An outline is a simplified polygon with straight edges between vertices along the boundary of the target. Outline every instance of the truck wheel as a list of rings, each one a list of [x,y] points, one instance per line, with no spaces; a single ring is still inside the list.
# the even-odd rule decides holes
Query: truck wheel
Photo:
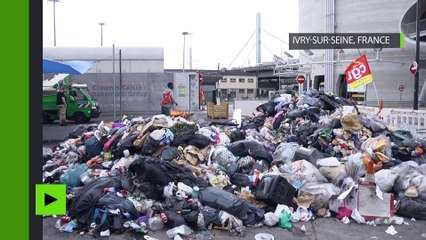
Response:
[[[47,113],[43,112],[43,122],[44,124],[49,123],[53,123],[54,119],[52,119],[52,117]]]
[[[81,112],[76,112],[73,117],[73,120],[77,123],[85,123],[86,121],[86,116]]]

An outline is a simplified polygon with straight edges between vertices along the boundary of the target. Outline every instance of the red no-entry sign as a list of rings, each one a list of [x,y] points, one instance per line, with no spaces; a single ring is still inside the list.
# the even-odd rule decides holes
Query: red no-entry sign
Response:
[[[296,80],[299,84],[303,84],[305,81],[305,76],[303,75],[298,75],[296,79]]]
[[[414,76],[417,72],[418,65],[416,61],[414,61],[410,66],[410,71]]]

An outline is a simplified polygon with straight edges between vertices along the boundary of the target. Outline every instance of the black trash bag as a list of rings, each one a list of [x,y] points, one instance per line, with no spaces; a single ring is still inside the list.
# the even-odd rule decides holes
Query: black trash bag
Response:
[[[109,226],[109,231],[110,229],[112,233],[121,233],[125,231],[127,229],[123,226],[126,220],[124,215],[121,213],[118,215],[110,214],[112,215],[108,216]]]
[[[130,192],[134,192],[136,186],[134,185],[132,177],[130,172],[126,171],[119,175],[121,183],[121,188]]]
[[[89,159],[90,158],[97,156],[101,153],[102,149],[102,145],[100,141],[94,136],[92,136],[92,137],[85,141],[84,145],[86,150],[86,153]]]
[[[241,124],[241,129],[243,130],[256,129],[258,128],[255,122],[251,120],[243,120]],[[241,140],[243,140],[242,138]]]
[[[162,151],[161,155],[161,159],[167,161],[171,161],[179,157],[179,151],[177,147],[169,147]]]
[[[235,130],[231,132],[230,138],[231,142],[235,142],[237,141],[244,140],[245,138],[245,132],[242,130]]]
[[[151,157],[143,156],[130,163],[128,171],[136,176],[139,182],[149,182],[154,185],[165,186],[172,180],[168,174],[161,166],[161,162],[157,159]]]
[[[426,201],[418,198],[403,197],[400,201],[397,206],[397,210],[396,214],[403,217],[412,218],[423,220],[426,220]]]
[[[306,109],[295,109],[288,112],[287,117],[290,119],[294,120],[294,119],[303,117],[308,113]]]
[[[337,103],[330,99],[331,98],[325,95],[320,95],[319,98],[321,101],[323,105],[325,110],[332,110],[332,111],[339,107],[339,105]]]
[[[161,161],[159,165],[158,166],[166,173],[170,180],[168,181],[172,181],[181,182],[191,187],[197,186],[200,188],[204,188],[210,185],[209,184],[204,178],[196,178],[192,171],[189,169],[183,166],[177,164],[173,162]]]
[[[277,103],[272,100],[274,99],[272,99],[266,103],[259,105],[256,109],[257,111],[262,112],[268,115],[269,116],[274,116],[276,114],[275,107]]]
[[[191,129],[188,128],[188,129],[183,130],[183,133],[179,135],[175,135],[174,138],[173,142],[169,145],[173,146],[178,147],[182,145],[187,145],[187,142],[194,136],[195,132]]]
[[[250,170],[247,174],[249,175],[253,175],[255,171],[256,170],[260,172],[264,172],[268,170],[269,170],[271,163],[265,160],[259,160],[257,161],[251,165]]]
[[[241,173],[234,173],[230,178],[230,182],[235,185],[241,187],[251,186],[251,182],[248,176],[248,175]]]
[[[182,225],[186,225],[186,224],[185,220],[183,216],[179,214],[174,211],[170,210],[165,210],[164,212],[167,217],[167,222],[165,222],[165,224],[169,229],[174,228]]]
[[[84,186],[79,190],[74,199],[69,209],[69,216],[74,219],[75,218],[81,224],[85,225],[90,224],[97,203],[100,198],[105,195],[104,188],[107,187],[112,187],[119,188],[121,182],[119,177],[102,177],[94,180],[90,182]]]
[[[259,143],[255,141],[246,140],[242,140],[240,141],[234,142],[227,146],[228,150],[232,152],[235,156],[243,157],[248,156],[250,156],[257,160],[258,159],[264,159],[270,162],[273,160],[271,152],[268,152],[264,147],[264,146]]]
[[[248,208],[245,202],[243,201],[237,196],[231,193],[216,187],[208,187],[200,191],[200,197],[199,199],[202,204],[209,206],[216,209],[225,211],[233,215],[243,221],[247,220],[247,214]]]
[[[148,199],[159,201],[163,199],[163,193],[164,187],[162,186],[155,185],[149,182],[140,182],[138,188],[145,196]]]
[[[110,192],[105,194],[98,200],[96,205],[99,206],[105,206],[109,208],[111,210],[118,209],[122,212],[131,214],[131,218],[138,218],[140,215],[138,211],[136,209],[134,205],[130,200],[126,199],[127,198],[120,197],[115,193],[110,193]]]
[[[331,129],[335,129],[342,128],[342,126],[339,118],[335,118],[330,122],[329,126]]]
[[[237,163],[232,163],[228,164],[225,168],[226,168],[226,172],[229,177],[230,177],[236,173],[239,169],[239,164]]]
[[[246,203],[248,207],[247,216],[247,220],[244,221],[244,224],[253,226],[258,223],[263,222],[264,218],[265,210],[255,205],[250,203]]]
[[[194,134],[186,143],[187,145],[191,145],[197,147],[198,149],[202,149],[210,145],[211,143],[210,138],[201,134]]]
[[[294,156],[293,161],[304,160],[305,160],[311,163],[312,163],[315,167],[318,160],[321,159],[328,157],[330,157],[330,156],[326,154],[321,152],[317,149],[313,148],[309,148],[301,147],[297,149]]]
[[[392,149],[392,156],[394,156],[394,158],[400,160],[407,161],[411,160],[412,156],[411,155],[411,150],[405,148],[401,148],[397,146],[392,146],[391,151]]]
[[[150,136],[148,136],[148,137],[144,143],[141,150],[142,153],[147,155],[151,155],[156,151],[157,151],[160,145],[160,141],[158,141],[154,139]]]
[[[396,157],[395,157],[396,159],[392,161],[383,162],[382,170],[383,169],[391,169],[391,168],[396,166],[402,163],[404,161],[402,161]],[[393,152],[392,151],[392,156],[395,156]]]
[[[195,229],[199,227],[198,224],[198,216],[199,212],[197,211],[190,211],[190,212],[184,215],[183,216],[184,219],[188,226]]]
[[[256,129],[260,129],[264,124],[267,117],[266,115],[262,115],[258,116],[253,117],[253,119],[252,120],[256,126]],[[242,128],[245,130],[246,130],[246,128]]]
[[[172,210],[178,212],[182,211],[183,209],[188,207],[189,204],[186,203],[186,200],[180,197],[172,196],[166,198],[162,205],[164,209]]]
[[[207,228],[210,224],[215,225],[220,225],[221,223],[220,216],[219,218],[219,213],[220,211],[214,208],[208,206],[204,206],[202,210],[201,209],[201,213],[203,216],[205,225]]]
[[[132,156],[135,152],[136,151],[133,145],[133,143],[136,139],[138,137],[139,133],[136,133],[129,136],[125,139],[123,141],[118,148],[117,148],[113,151],[114,159],[117,159],[125,156],[124,155],[123,151],[127,149]]]
[[[281,115],[277,117],[273,124],[273,127],[275,130],[279,128],[281,124],[286,118],[285,119],[285,114],[281,114]]]
[[[387,130],[387,125],[383,122],[381,122],[375,119],[364,117],[360,116],[359,119],[360,124],[365,127],[372,131],[373,133],[382,132],[386,130]]]
[[[69,134],[69,138],[80,138],[86,130],[87,128],[87,126],[83,125],[80,126],[72,130]]]
[[[315,108],[311,107],[313,108],[308,108],[307,111],[307,115],[308,119],[312,122],[316,122],[315,123],[319,121],[321,114],[321,112],[319,108]]]

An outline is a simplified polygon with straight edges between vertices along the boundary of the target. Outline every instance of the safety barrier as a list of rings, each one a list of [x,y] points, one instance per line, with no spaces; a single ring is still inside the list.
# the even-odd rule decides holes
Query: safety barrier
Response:
[[[241,109],[241,115],[252,115],[252,114],[258,106],[264,103],[268,102],[268,99],[252,99],[254,100],[247,99],[241,100],[243,99],[235,99],[233,105],[233,109]]]
[[[385,108],[381,110],[380,116],[385,122],[399,126],[403,124],[405,128],[408,128],[415,131],[419,137],[426,137],[426,110],[415,110],[392,108]],[[247,100],[235,99],[233,105],[233,109],[241,109],[241,115],[251,115],[255,110],[258,106],[269,101],[266,99],[259,99]],[[361,113],[370,116],[374,116],[379,112],[379,108],[377,107],[357,106],[360,112]]]
[[[426,111],[424,110],[395,109],[387,109],[385,108],[381,110],[380,116],[385,122],[396,125],[398,126],[402,124],[411,129],[415,130],[419,137],[426,137]],[[379,112],[379,108],[375,107],[358,106],[360,113],[371,116],[375,115]]]

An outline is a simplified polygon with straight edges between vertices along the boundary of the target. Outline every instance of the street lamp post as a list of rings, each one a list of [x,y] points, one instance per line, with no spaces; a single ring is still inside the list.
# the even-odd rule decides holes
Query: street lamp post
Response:
[[[99,24],[101,28],[101,48],[103,45],[103,26],[107,24],[103,22],[99,23]]]
[[[186,35],[190,35],[192,33],[186,32],[182,32],[184,42],[183,40],[183,70],[182,68],[183,72],[185,72],[185,39]]]
[[[56,9],[55,5],[57,4],[55,3],[59,3],[59,0],[48,0],[48,1],[53,3],[53,23],[54,39],[54,46],[56,46],[56,12],[55,8]]]

